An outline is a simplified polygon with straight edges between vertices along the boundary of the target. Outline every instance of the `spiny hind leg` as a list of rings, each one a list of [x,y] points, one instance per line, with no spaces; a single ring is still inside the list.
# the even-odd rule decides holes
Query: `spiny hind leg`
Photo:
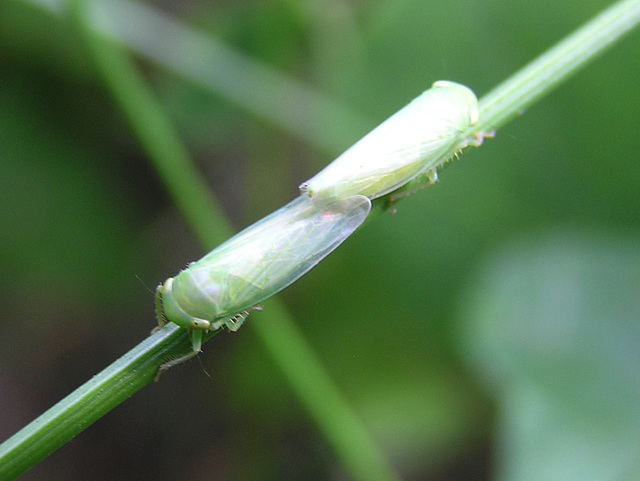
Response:
[[[158,376],[163,372],[194,357],[201,352],[203,338],[205,331],[197,330],[190,330],[189,335],[191,342],[191,351],[183,355],[180,355],[169,359],[160,366]]]
[[[165,314],[163,306],[163,289],[164,285],[160,284],[156,289],[155,294],[155,302],[156,316],[158,321],[158,325],[152,330],[152,334],[156,332],[163,327],[169,322]]]
[[[222,327],[226,327],[229,331],[236,332],[243,324],[246,319],[249,315],[251,311],[261,311],[263,306],[257,305],[246,309],[237,313],[232,316],[220,319],[212,323],[212,329],[219,329]]]

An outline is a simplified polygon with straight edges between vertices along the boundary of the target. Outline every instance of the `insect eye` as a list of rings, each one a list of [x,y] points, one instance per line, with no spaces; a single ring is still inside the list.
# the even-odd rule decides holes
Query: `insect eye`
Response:
[[[205,330],[209,328],[210,326],[210,322],[206,320],[200,319],[192,319],[192,329],[199,330]]]

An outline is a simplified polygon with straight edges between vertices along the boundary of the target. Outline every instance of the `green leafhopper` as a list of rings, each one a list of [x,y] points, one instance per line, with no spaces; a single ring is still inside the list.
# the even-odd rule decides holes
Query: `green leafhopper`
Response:
[[[312,178],[300,185],[301,191],[319,203],[356,195],[365,195],[372,200],[395,190],[419,175],[439,165],[444,157],[448,158],[472,142],[462,134],[470,127],[477,123],[479,115],[477,98],[468,87],[451,81],[436,81],[432,87],[373,130]]]
[[[160,326],[169,321],[190,330],[194,353],[165,363],[163,370],[183,361],[199,352],[204,332],[225,327],[234,331],[238,329],[251,308],[285,288],[306,273],[336,248],[363,223],[371,208],[371,201],[365,196],[353,196],[318,207],[306,196],[300,196],[290,203],[240,232],[205,256],[159,286],[156,291],[156,308]]]

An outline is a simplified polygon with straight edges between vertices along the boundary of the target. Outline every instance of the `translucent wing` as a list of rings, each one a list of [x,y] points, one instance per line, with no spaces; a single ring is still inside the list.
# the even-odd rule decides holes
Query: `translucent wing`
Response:
[[[244,230],[180,273],[173,281],[173,294],[181,299],[182,308],[186,310],[187,302],[190,315],[211,320],[234,314],[258,303],[282,290],[307,272],[342,243],[366,219],[371,207],[369,199],[363,196],[355,196],[318,207],[306,196],[300,196],[282,208]]]

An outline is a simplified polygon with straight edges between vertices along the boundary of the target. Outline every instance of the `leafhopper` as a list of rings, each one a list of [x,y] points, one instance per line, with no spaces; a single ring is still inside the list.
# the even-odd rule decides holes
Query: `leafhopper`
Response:
[[[468,139],[464,133],[479,120],[478,102],[474,93],[466,86],[450,81],[436,81],[432,87],[373,130],[312,178],[300,185],[301,192],[306,194],[319,204],[358,195],[363,195],[373,199],[394,191],[419,175],[432,170],[434,174],[437,166],[471,143],[479,144],[482,138]]]
[[[225,327],[234,332],[238,329],[252,308],[262,301],[282,290],[306,273],[336,248],[363,223],[371,208],[371,201],[365,196],[354,196],[319,206],[315,204],[306,196],[300,196],[288,204],[242,231],[199,260],[193,263],[174,277],[168,279],[156,289],[156,309],[160,326],[172,322],[190,331],[193,352],[162,365],[163,370],[194,356],[200,351],[204,333]]]

